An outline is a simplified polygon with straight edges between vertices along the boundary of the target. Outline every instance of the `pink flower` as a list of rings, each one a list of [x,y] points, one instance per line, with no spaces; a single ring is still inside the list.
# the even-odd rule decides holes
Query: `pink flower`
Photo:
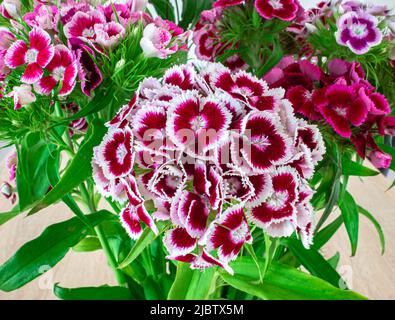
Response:
[[[1,3],[0,7],[0,11],[3,16],[8,19],[16,19],[20,17],[21,9],[22,4],[21,4],[20,0],[5,0]]]
[[[9,180],[14,181],[16,177],[16,172],[17,164],[18,160],[16,151],[14,151],[8,156],[6,162],[6,166],[9,172]]]
[[[314,97],[314,102],[320,112],[325,119],[340,136],[347,138],[351,137],[351,124],[355,126],[360,126],[366,120],[370,107],[370,101],[366,98],[366,94],[363,88],[355,88],[340,84],[336,84],[320,89]]]
[[[13,91],[7,95],[13,97],[14,101],[14,109],[17,110],[36,101],[36,97],[32,91],[32,87],[30,85],[26,84],[22,84],[22,85],[13,87]]]
[[[218,0],[212,5],[216,8],[225,8],[227,7],[239,5],[244,3],[246,1],[244,0]]]
[[[337,22],[337,27],[338,29],[335,35],[337,42],[341,45],[349,47],[352,52],[359,55],[364,54],[369,51],[370,48],[381,43],[382,39],[382,34],[378,26],[378,22],[377,18],[366,13],[358,12],[349,12],[340,17],[340,18]]]
[[[125,34],[125,30],[123,26],[121,24],[114,22],[108,22],[110,23],[102,24],[96,24],[94,27],[95,32],[96,36],[96,41],[97,43],[105,48],[111,48],[117,45],[122,38],[123,38]]]
[[[140,42],[141,47],[146,58],[147,57],[155,57],[163,59],[179,50],[180,46],[179,46],[187,37],[187,33],[182,34],[182,28],[181,30],[177,27],[169,22],[163,20],[159,18],[157,18],[154,23],[150,23],[145,27],[143,32],[143,36]]]
[[[77,71],[77,63],[72,53],[68,48],[63,45],[56,45],[54,55],[50,63],[46,67],[46,69],[49,73],[49,75],[42,78],[35,84],[35,89],[38,93],[42,94],[49,95],[54,88],[61,82],[61,86],[59,92],[59,96],[64,96],[69,94],[73,89],[76,83]]]
[[[152,218],[148,213],[143,204],[136,207],[130,206],[123,209],[120,214],[120,217],[122,224],[132,239],[138,239],[143,231],[141,224],[142,222],[152,229],[154,233],[159,234],[155,226],[154,222]]]
[[[65,25],[63,30],[66,37],[69,38],[79,38],[85,41],[94,41],[96,38],[96,33],[94,27],[97,24],[102,24],[106,22],[105,18],[101,12],[92,10],[87,12],[82,12],[80,11],[74,14],[71,20]]]
[[[15,36],[10,32],[8,28],[2,27],[0,27],[0,51],[4,51],[8,49],[12,44],[15,40]]]
[[[296,18],[297,13],[299,9],[298,3],[294,0],[255,0],[255,7],[259,14],[266,19],[278,18],[278,19],[286,21],[290,21]]]
[[[390,164],[391,166],[392,156],[379,150],[374,150],[370,152],[368,156],[369,159],[376,168],[381,169],[381,168],[384,169],[389,168]]]
[[[26,13],[23,17],[24,21],[31,27],[39,27],[46,30],[51,30],[58,31],[59,12],[57,7],[55,6],[40,3],[35,7],[33,12]]]
[[[51,39],[48,33],[39,28],[33,28],[29,33],[29,44],[26,44],[24,41],[20,40],[15,41],[7,51],[5,58],[5,63],[9,68],[14,69],[26,64],[26,68],[21,78],[21,81],[30,84],[37,82],[42,77],[43,73],[42,68],[46,67],[54,55],[54,48],[51,44]]]

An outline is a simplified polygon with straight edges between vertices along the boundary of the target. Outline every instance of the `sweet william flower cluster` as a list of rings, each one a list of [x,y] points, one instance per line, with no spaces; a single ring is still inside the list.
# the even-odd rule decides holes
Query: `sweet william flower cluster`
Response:
[[[167,71],[161,81],[150,77],[142,82],[136,95],[108,124],[109,129],[101,144],[95,149],[92,164],[96,184],[103,195],[125,204],[120,216],[123,225],[134,240],[140,237],[144,224],[157,233],[156,220],[169,220],[171,228],[166,231],[163,241],[168,251],[168,258],[190,263],[192,268],[202,269],[216,264],[232,272],[227,263],[237,257],[243,245],[253,243],[250,227],[258,227],[274,237],[290,236],[295,230],[307,248],[311,243],[314,224],[312,208],[309,202],[313,193],[307,181],[313,174],[315,165],[321,160],[325,150],[321,135],[316,126],[295,117],[291,104],[285,97],[285,89],[270,89],[266,83],[243,71],[234,72],[220,64],[209,63],[197,66],[190,64],[177,66]],[[149,213],[150,203],[154,204],[155,210]]]

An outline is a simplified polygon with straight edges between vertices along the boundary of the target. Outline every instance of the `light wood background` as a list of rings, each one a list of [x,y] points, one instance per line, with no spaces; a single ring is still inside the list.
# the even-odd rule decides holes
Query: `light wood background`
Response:
[[[373,226],[365,217],[361,216],[359,242],[356,257],[350,257],[350,247],[346,232],[343,227],[323,250],[325,256],[330,257],[338,251],[342,255],[338,268],[339,273],[346,279],[352,289],[372,299],[395,299],[395,188],[385,192],[391,182],[381,175],[361,180],[357,178],[351,179],[349,189],[359,204],[369,210],[381,224],[386,237],[386,251],[383,257],[380,252],[379,238]],[[104,256],[101,251],[90,253],[76,253],[70,250],[64,259],[52,269],[25,286],[13,292],[7,293],[0,291],[0,299],[56,299],[51,290],[55,282],[65,287],[96,286],[106,284],[115,285],[115,280]],[[27,241],[36,237],[50,224],[70,218],[72,214],[64,205],[58,204],[27,218],[22,214],[0,227],[0,264],[7,260],[15,251]],[[0,212],[8,211],[12,206],[7,201],[0,197]],[[0,182],[6,178],[6,174],[3,164],[0,169]]]

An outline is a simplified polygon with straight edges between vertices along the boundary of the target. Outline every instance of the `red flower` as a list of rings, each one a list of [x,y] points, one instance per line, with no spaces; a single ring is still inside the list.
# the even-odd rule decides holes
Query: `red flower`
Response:
[[[290,21],[296,18],[297,13],[299,9],[298,3],[294,0],[256,0],[255,5],[256,9],[260,15],[266,19],[278,18],[278,19],[286,21]]]
[[[360,126],[366,120],[370,107],[364,88],[352,87],[340,84],[335,84],[319,90],[314,97],[314,102],[322,115],[325,119],[339,135],[346,138],[350,138],[351,134],[351,124],[355,126]]]

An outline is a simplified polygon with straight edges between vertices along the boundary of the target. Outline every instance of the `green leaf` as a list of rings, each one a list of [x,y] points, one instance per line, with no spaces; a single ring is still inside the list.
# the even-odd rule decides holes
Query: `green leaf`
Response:
[[[244,292],[262,299],[279,300],[307,300],[358,300],[366,298],[354,292],[337,288],[319,278],[309,275],[294,268],[276,263],[272,263],[269,268],[262,283],[259,283],[259,276],[257,268],[253,260],[249,257],[241,257],[230,265],[236,273],[232,276],[225,271],[221,271],[221,275],[224,281],[233,287]],[[260,264],[263,269],[264,266],[264,260],[260,259]]]
[[[153,233],[151,229],[147,228],[145,228],[145,229],[140,237],[133,246],[128,254],[124,260],[119,264],[119,268],[124,268],[134,261],[141,253],[141,252],[151,244],[157,236]]]
[[[189,264],[180,262],[177,265],[177,271],[175,280],[171,288],[168,296],[168,300],[201,300],[208,299],[211,292],[215,277],[215,268],[208,268],[203,271],[197,270],[192,270]]]
[[[313,248],[307,249],[302,245],[301,241],[295,238],[289,238],[283,242],[285,242],[292,253],[298,260],[311,274],[320,278],[326,281],[336,287],[338,287],[340,284],[341,277],[336,271],[325,259],[318,251]]]
[[[359,225],[359,218],[358,207],[350,193],[346,191],[344,195],[339,204],[339,205],[348,236],[350,240],[352,252],[352,256],[354,256],[356,252],[357,248],[358,239]]]
[[[340,227],[342,225],[343,221],[343,217],[339,215],[339,217],[329,224],[315,235],[313,247],[317,249],[317,250],[321,248],[327,243]]]
[[[185,30],[186,30],[195,24],[198,20],[202,11],[207,10],[211,8],[214,1],[215,0],[203,0],[197,1],[183,0],[183,6],[182,17],[180,22],[178,25]]]
[[[379,174],[379,172],[371,169],[351,160],[346,157],[345,156],[342,160],[342,174],[348,176],[374,176]]]
[[[96,237],[89,236],[83,239],[71,249],[76,252],[90,252],[98,250],[102,248],[99,239]]]
[[[372,222],[378,233],[380,240],[381,246],[382,252],[381,250],[382,255],[384,254],[385,250],[385,239],[383,231],[379,223],[370,212],[363,208],[359,206],[358,205],[358,209],[360,213],[366,217]]]
[[[59,181],[48,194],[30,210],[29,215],[33,214],[42,209],[47,207],[63,198],[67,194],[71,192],[76,187],[91,176],[92,172],[91,161],[93,154],[93,148],[99,144],[107,130],[102,121],[96,119],[92,121],[92,125],[78,152]]]
[[[84,238],[89,229],[76,217],[47,227],[41,235],[35,239],[26,243],[8,260],[0,267],[0,290],[7,291],[12,291],[24,285],[47,271],[59,262],[71,248]],[[96,225],[105,220],[114,216],[107,211],[103,210],[86,216],[92,225]]]
[[[106,286],[94,287],[68,288],[61,287],[57,284],[55,284],[54,289],[54,294],[59,298],[63,300],[132,300],[134,299],[132,295],[129,290],[125,287],[113,287],[105,285]]]
[[[330,265],[331,265],[333,269],[336,269],[338,264],[340,260],[340,254],[339,252],[335,252],[337,253],[332,256],[332,257],[327,260]]]
[[[4,224],[5,223],[15,217],[20,214],[19,208],[17,205],[16,207],[12,209],[12,210],[8,212],[0,213],[0,225]]]
[[[54,145],[48,144],[42,139],[39,132],[29,133],[22,141],[18,153],[18,164],[16,174],[16,178],[19,201],[19,206],[21,211],[32,205],[35,201],[42,199],[47,192],[48,191],[49,183],[46,172],[48,158],[55,147]]]
[[[155,8],[155,9],[159,16],[165,19],[170,20],[174,22],[177,22],[175,18],[175,11],[173,6],[170,1],[166,0],[150,0],[150,2]]]
[[[154,279],[154,277],[150,275],[151,276],[146,277],[146,278],[143,284],[143,288],[145,297],[145,299],[150,300],[163,300],[167,297],[163,296],[163,291],[161,287],[160,288],[160,283]]]

